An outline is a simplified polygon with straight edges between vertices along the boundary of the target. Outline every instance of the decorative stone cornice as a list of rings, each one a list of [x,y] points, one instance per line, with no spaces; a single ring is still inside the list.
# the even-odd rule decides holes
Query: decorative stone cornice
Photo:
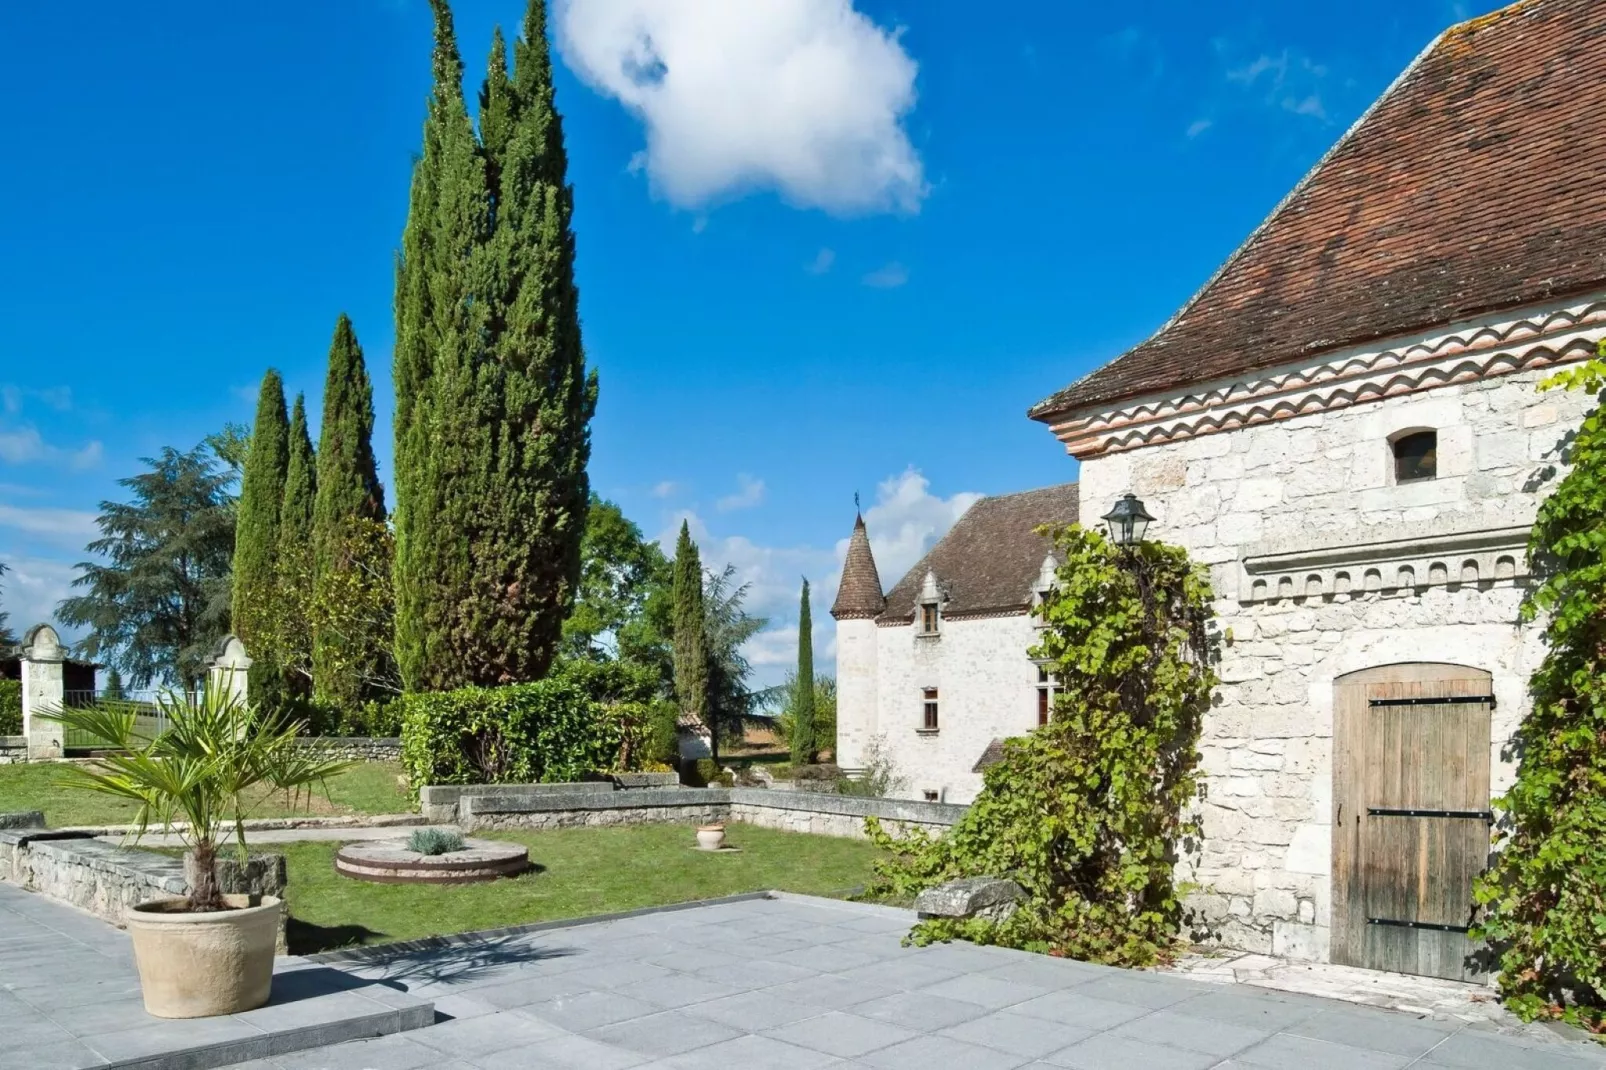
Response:
[[[1477,526],[1450,527],[1442,522],[1393,525],[1376,529],[1378,538],[1355,542],[1318,544],[1264,543],[1245,548],[1237,600],[1244,604],[1290,599],[1343,595],[1409,593],[1433,586],[1465,585],[1478,587],[1516,582],[1529,576],[1526,553],[1530,525],[1484,520]]]
[[[1487,319],[1385,348],[1341,350],[1318,362],[1271,372],[1258,378],[1202,385],[1196,391],[1167,397],[1141,399],[1116,410],[1074,412],[1051,424],[1054,433],[1079,460],[1418,392],[1456,383],[1467,382],[1589,358],[1606,332],[1606,295],[1597,295],[1563,307],[1540,309],[1498,320]]]

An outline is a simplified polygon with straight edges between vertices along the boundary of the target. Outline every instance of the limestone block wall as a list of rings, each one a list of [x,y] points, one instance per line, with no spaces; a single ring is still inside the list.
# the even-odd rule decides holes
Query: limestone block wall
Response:
[[[795,792],[772,794],[766,789],[730,789],[729,794],[729,819],[768,828],[847,838],[865,839],[864,818],[875,815],[887,830],[896,834],[915,828],[939,834],[959,821],[966,810],[965,806],[885,799],[870,799],[817,793]]]
[[[1588,403],[1577,395],[1535,393],[1541,372],[1524,372],[1084,460],[1080,475],[1082,516],[1098,516],[1125,491],[1136,492],[1156,518],[1150,536],[1182,545],[1211,568],[1223,645],[1219,702],[1206,719],[1202,750],[1208,779],[1203,852],[1189,875],[1207,888],[1193,903],[1220,941],[1234,947],[1323,961],[1329,954],[1333,682],[1340,675],[1371,666],[1418,660],[1463,664],[1491,671],[1497,700],[1491,753],[1493,790],[1508,786],[1514,770],[1501,753],[1526,709],[1525,682],[1543,654],[1537,628],[1517,623],[1524,584],[1520,544],[1504,550],[1498,571],[1472,569],[1463,580],[1460,554],[1442,562],[1434,557],[1432,533],[1526,528],[1561,471],[1561,445]],[[1415,541],[1390,553],[1421,558],[1405,564],[1416,582],[1401,584],[1399,562],[1391,563],[1380,582],[1338,582],[1339,568],[1256,589],[1255,560],[1315,560],[1325,547],[1385,543],[1404,533]],[[1438,431],[1438,479],[1394,485],[1389,436],[1427,427]],[[1365,577],[1364,560],[1352,580]]]
[[[0,765],[26,761],[28,757],[27,736],[0,736]]]
[[[38,830],[0,830],[0,879],[68,903],[122,926],[126,915],[135,905],[156,898],[185,895],[186,887],[180,860],[147,852],[123,850],[115,845],[88,838],[42,838]]]
[[[323,750],[335,758],[351,761],[399,761],[401,756],[401,740],[397,738],[375,737],[309,737],[299,741],[302,746]]]
[[[1033,617],[1022,613],[1007,616],[943,621],[938,637],[917,636],[913,625],[876,628],[875,706],[872,714],[861,705],[851,709],[842,698],[848,691],[839,689],[839,725],[870,735],[860,727],[869,721],[884,753],[903,782],[899,796],[918,800],[935,791],[938,802],[968,804],[982,787],[982,776],[971,771],[991,740],[1024,734],[1036,726],[1037,667],[1026,654],[1038,639]],[[923,688],[937,687],[939,698],[939,731],[923,732]]]
[[[873,619],[851,619],[836,622],[837,653],[838,722],[835,761],[840,766],[851,769],[865,767],[867,750],[878,733],[877,656],[880,630]]]

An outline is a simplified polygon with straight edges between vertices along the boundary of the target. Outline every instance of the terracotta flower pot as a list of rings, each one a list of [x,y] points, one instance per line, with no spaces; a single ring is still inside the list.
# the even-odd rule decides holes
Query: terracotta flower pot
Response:
[[[127,916],[146,1011],[162,1018],[197,1018],[247,1011],[267,1002],[271,988],[276,937],[282,904],[279,899],[263,895],[258,906],[251,906],[248,895],[228,895],[224,897],[233,910],[202,913],[190,912],[186,899],[165,899],[137,905]]]
[[[696,833],[697,842],[699,849],[707,851],[717,851],[723,846],[725,837],[725,830],[722,824],[699,826]]]

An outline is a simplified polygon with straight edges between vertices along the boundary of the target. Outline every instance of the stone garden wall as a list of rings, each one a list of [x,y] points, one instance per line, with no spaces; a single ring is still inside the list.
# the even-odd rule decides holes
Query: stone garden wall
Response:
[[[0,736],[0,765],[22,762],[27,760],[27,736]]]
[[[156,898],[184,895],[186,889],[181,860],[148,852],[132,851],[96,839],[45,832],[41,829],[0,829],[0,879],[76,906],[120,926],[126,914],[134,905]]]
[[[397,738],[373,737],[310,737],[300,741],[303,746],[313,747],[329,752],[333,757],[351,761],[399,761],[401,757],[401,740]]]

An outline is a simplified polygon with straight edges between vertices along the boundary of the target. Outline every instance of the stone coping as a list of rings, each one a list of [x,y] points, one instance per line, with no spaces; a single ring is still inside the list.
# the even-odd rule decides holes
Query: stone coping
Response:
[[[346,745],[357,746],[368,745],[390,748],[400,748],[402,744],[401,737],[325,736],[298,737],[297,743],[304,746],[325,745],[337,746]]]
[[[23,735],[0,735],[0,748],[8,749],[17,748],[26,748],[28,736]]]
[[[262,818],[248,819],[243,823],[246,831],[273,831],[303,829],[382,828],[394,827],[401,828],[429,825],[429,821],[421,814],[304,816],[281,818]],[[139,830],[137,825],[109,825],[105,826],[70,826],[58,831],[88,836],[128,836]],[[173,822],[172,830],[188,829],[187,822]],[[151,833],[160,833],[160,829],[152,825]]]
[[[541,785],[546,787],[567,789],[525,794],[464,794],[459,802],[465,815],[583,810],[634,809],[661,807],[724,805],[730,801],[728,789],[691,788],[650,788],[616,791],[609,787],[588,790],[585,785]]]
[[[862,797],[814,792],[792,791],[773,792],[770,788],[731,788],[726,791],[732,804],[860,817],[874,816],[887,820],[949,825],[956,824],[967,810],[967,806],[902,799]]]

